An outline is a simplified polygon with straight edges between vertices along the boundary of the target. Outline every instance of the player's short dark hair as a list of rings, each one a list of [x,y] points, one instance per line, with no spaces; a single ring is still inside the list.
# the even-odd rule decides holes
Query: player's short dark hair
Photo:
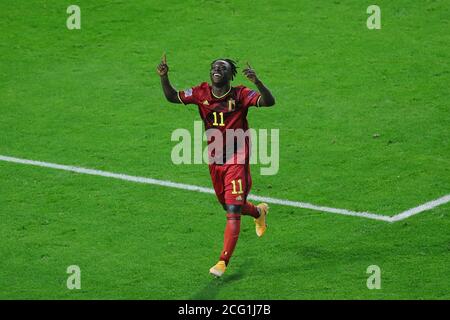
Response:
[[[225,61],[230,64],[231,68],[232,76],[232,80],[233,80],[237,73],[237,67],[238,69],[236,62],[234,60],[227,58],[218,58],[220,59],[216,59],[210,64],[212,65],[217,61],[221,60],[224,61]]]

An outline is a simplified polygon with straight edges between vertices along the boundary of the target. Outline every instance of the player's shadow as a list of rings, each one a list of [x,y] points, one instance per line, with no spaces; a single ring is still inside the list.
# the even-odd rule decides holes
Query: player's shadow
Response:
[[[229,285],[243,278],[249,269],[253,262],[248,260],[241,265],[240,265],[238,269],[233,274],[229,275],[225,274],[222,278],[216,278],[212,277],[210,281],[206,284],[204,288],[201,289],[189,299],[196,300],[210,300],[215,299],[220,290]]]

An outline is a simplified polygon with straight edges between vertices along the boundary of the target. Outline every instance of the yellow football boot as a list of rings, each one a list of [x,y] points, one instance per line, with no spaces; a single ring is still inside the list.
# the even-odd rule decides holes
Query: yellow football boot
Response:
[[[217,264],[210,268],[209,273],[217,277],[221,277],[225,272],[226,270],[226,266],[225,261],[220,260]]]
[[[265,232],[267,228],[266,219],[267,213],[268,215],[269,208],[268,204],[264,203],[261,203],[257,205],[258,208],[260,213],[260,217],[254,219],[256,227],[256,233],[258,237],[262,237]]]

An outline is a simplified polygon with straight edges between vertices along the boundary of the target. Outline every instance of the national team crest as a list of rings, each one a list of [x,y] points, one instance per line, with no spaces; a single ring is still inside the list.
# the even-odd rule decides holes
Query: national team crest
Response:
[[[235,109],[235,107],[236,103],[234,99],[229,99],[228,102],[228,111],[234,111]]]

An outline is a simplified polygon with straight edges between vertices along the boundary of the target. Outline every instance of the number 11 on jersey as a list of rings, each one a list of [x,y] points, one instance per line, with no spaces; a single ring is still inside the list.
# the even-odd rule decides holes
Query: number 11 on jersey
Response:
[[[214,121],[213,124],[215,126],[225,126],[224,121],[223,111],[219,113],[220,119],[220,123],[218,123],[218,121],[217,112],[213,112]]]
[[[239,186],[239,190],[237,190],[236,180],[232,180],[231,182],[233,186],[233,189],[232,194],[241,194],[243,193],[242,184],[242,180],[240,179],[237,180]]]

